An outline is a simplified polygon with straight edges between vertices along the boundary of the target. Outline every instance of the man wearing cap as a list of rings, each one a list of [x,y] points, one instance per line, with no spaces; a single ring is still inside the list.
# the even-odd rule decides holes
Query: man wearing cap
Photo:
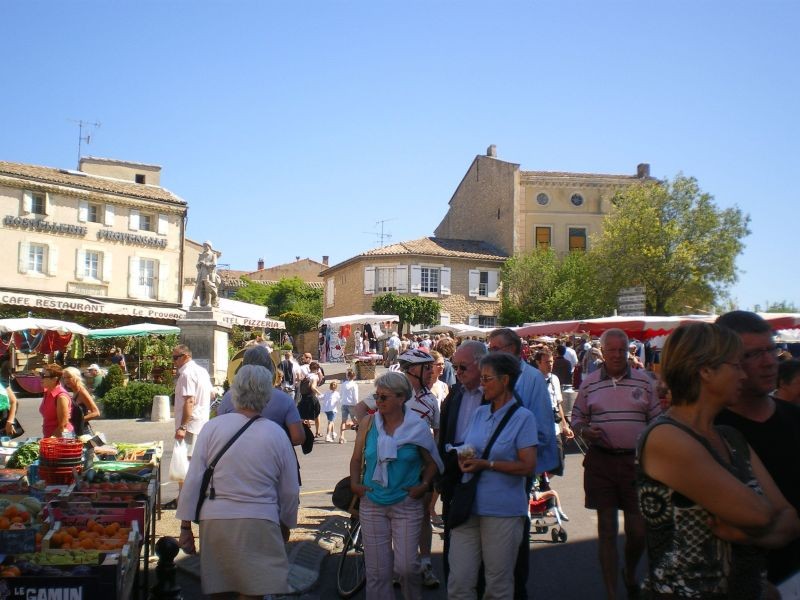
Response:
[[[608,598],[616,598],[619,568],[617,546],[619,509],[624,512],[625,545],[622,575],[629,597],[633,597],[638,588],[635,578],[636,569],[645,547],[645,525],[639,509],[636,489],[635,455],[636,441],[647,425],[661,413],[659,400],[651,378],[643,371],[630,368],[627,361],[629,341],[625,332],[619,329],[608,329],[601,337],[601,347],[605,361],[602,367],[587,376],[582,383],[572,411],[572,428],[576,436],[580,436],[590,446],[584,461],[585,508],[597,511],[599,560]]]
[[[87,369],[87,387],[92,394],[95,394],[97,389],[98,389],[104,378],[104,374],[98,364],[92,363]]]

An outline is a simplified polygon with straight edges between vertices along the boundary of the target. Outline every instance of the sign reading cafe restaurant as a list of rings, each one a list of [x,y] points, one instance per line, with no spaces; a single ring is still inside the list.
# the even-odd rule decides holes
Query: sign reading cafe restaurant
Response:
[[[186,314],[182,309],[157,306],[132,305],[100,300],[84,298],[69,298],[19,293],[0,290],[0,304],[5,304],[24,307],[104,314],[123,315],[151,319],[174,320],[182,319]]]

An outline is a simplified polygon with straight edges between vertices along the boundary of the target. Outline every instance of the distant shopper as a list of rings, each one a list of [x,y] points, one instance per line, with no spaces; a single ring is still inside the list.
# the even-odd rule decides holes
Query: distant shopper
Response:
[[[124,354],[120,348],[115,347],[111,349],[111,355],[110,360],[113,365],[117,365],[122,369],[123,373],[127,372],[125,358]]]
[[[783,400],[795,404],[800,404],[800,360],[794,359],[790,359],[780,363],[778,369],[778,386],[776,391],[772,394],[773,398]]]
[[[355,379],[355,374],[352,369],[348,369],[346,375],[346,380],[342,386],[341,399],[341,405],[342,409],[339,441],[340,445],[346,443],[344,432],[347,427],[352,427],[357,421],[355,410],[356,405],[359,403],[359,389]]]
[[[63,372],[62,381],[67,389],[73,393],[72,422],[76,436],[93,433],[92,428],[88,421],[100,417],[100,412],[91,394],[84,384],[82,375],[76,367],[67,367]]]
[[[337,433],[334,430],[336,415],[341,402],[341,395],[338,391],[338,382],[334,380],[330,382],[328,391],[324,393],[321,402],[321,410],[325,413],[327,420],[326,442],[335,442]]]
[[[61,379],[63,375],[63,370],[61,366],[51,362],[43,368],[41,376],[44,394],[39,411],[43,418],[42,433],[43,437],[74,437],[74,427],[70,421],[72,401],[67,391],[61,384]]]
[[[98,364],[91,364],[87,369],[87,378],[86,383],[88,390],[95,395],[103,380],[105,374]]]

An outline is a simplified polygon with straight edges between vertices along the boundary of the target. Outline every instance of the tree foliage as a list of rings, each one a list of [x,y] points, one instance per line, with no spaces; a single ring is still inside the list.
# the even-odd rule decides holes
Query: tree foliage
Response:
[[[320,319],[312,315],[305,313],[291,311],[280,314],[279,319],[284,321],[287,331],[293,336],[303,333],[316,330],[319,324]]]
[[[502,281],[500,320],[504,325],[516,325],[526,322],[590,318],[607,314],[611,307],[611,300],[599,289],[595,269],[586,253],[575,251],[560,258],[553,249],[537,249],[529,253],[511,258],[504,264],[501,275]]]
[[[391,293],[387,293],[376,297],[372,304],[372,310],[379,314],[397,314],[399,318],[399,332],[403,331],[405,324],[414,325],[430,325],[438,323],[441,310],[441,306],[436,300],[414,296],[407,296]]]
[[[784,300],[779,302],[772,302],[766,301],[766,307],[764,312],[771,313],[795,313],[800,312],[794,302]]]
[[[313,287],[298,277],[284,278],[275,283],[266,284],[245,280],[248,284],[236,291],[236,298],[242,301],[268,306],[270,315],[279,315],[286,312],[297,312],[312,315],[318,320],[322,318],[322,312],[323,293],[322,289]]]
[[[721,209],[715,204],[713,196],[700,190],[696,179],[679,174],[671,181],[648,182],[628,187],[616,193],[612,200],[615,210],[605,218],[602,234],[593,240],[592,255],[603,287],[615,293],[623,288],[642,285],[646,287],[646,309],[648,314],[672,314],[682,312],[685,305],[701,306],[711,305],[724,295],[726,287],[737,280],[736,258],[743,249],[743,238],[749,234],[749,218],[737,207]]]

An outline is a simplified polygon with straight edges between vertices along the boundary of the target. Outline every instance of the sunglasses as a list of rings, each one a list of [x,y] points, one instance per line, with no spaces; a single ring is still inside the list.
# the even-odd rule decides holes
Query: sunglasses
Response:
[[[52,378],[58,378],[58,376],[50,374],[41,374],[40,377],[41,379]]]
[[[378,401],[385,401],[392,398],[396,397],[396,395],[388,394],[376,394],[374,398]]]
[[[186,355],[184,354],[179,354],[175,355],[172,355],[172,360],[175,361],[179,359],[184,356]]]
[[[453,364],[454,369],[458,371],[464,371],[468,370],[470,366],[475,363],[471,363],[467,364]]]

